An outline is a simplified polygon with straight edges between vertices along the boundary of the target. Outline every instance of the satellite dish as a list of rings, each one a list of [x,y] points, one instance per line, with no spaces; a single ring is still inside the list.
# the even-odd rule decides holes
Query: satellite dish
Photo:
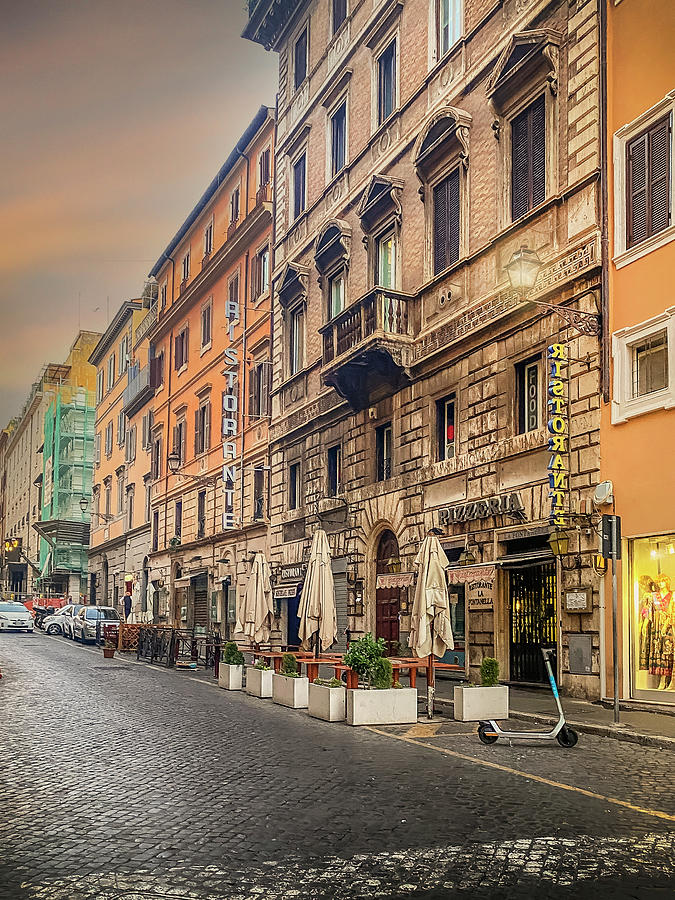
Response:
[[[607,505],[613,504],[614,500],[613,493],[613,485],[612,481],[607,480],[598,484],[594,491],[593,502],[596,507],[601,507]]]

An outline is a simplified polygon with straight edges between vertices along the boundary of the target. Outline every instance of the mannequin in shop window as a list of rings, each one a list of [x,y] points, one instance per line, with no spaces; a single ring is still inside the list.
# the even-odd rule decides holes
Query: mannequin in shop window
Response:
[[[648,672],[650,668],[650,664],[652,648],[654,609],[654,600],[658,590],[658,586],[649,575],[643,575],[638,578],[638,585],[641,603],[639,617],[639,666],[640,670]]]
[[[675,690],[675,685],[673,677],[675,606],[671,589],[671,582],[668,576],[660,574],[656,579],[658,588],[657,592],[653,595],[653,606],[651,630],[649,674],[660,676],[659,690]]]

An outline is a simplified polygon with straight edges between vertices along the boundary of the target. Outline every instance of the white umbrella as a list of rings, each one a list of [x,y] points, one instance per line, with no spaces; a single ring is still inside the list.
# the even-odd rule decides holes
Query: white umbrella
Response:
[[[243,602],[238,610],[236,626],[236,631],[244,634],[254,643],[258,644],[267,642],[270,637],[274,612],[270,579],[269,566],[262,552],[257,552],[254,558]]]
[[[306,649],[311,649],[313,636],[317,635],[314,645],[318,655],[319,649],[325,650],[333,644],[337,635],[337,627],[333,577],[329,544],[325,531],[318,529],[314,533],[307,571],[302,590],[298,612],[300,621],[299,634],[302,646]]]
[[[428,676],[428,717],[433,717],[433,697],[434,691],[433,656],[442,657],[447,650],[455,648],[450,621],[449,600],[445,570],[449,567],[449,563],[438,538],[429,534],[424,540],[414,562],[417,572],[416,587],[411,617],[410,646],[418,657],[429,657]]]

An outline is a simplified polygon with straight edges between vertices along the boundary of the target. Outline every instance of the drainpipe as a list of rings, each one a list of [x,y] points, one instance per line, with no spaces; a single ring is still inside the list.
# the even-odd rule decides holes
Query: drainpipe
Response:
[[[270,372],[273,372],[274,332],[274,306],[273,302],[274,286],[272,275],[275,265],[276,219],[275,212],[276,208],[276,170],[275,165],[272,176],[272,161],[271,159],[270,176],[273,180],[272,224],[270,246],[270,364]],[[271,485],[272,465],[270,436],[272,416],[272,397],[269,401],[269,417],[267,423],[268,430],[267,441],[267,464],[269,472],[267,490],[267,509],[269,518],[271,510]],[[273,147],[272,160],[276,159],[277,125],[278,119],[279,97],[277,92],[275,99],[275,113]],[[272,389],[272,380],[270,376],[269,382]]]
[[[245,259],[244,285],[243,300],[243,328],[242,351],[241,382],[241,419],[242,423],[241,440],[240,510],[240,519],[242,529],[244,524],[244,485],[245,481],[244,468],[245,422],[245,414],[244,410],[245,402],[246,360],[247,338],[247,318],[249,287],[249,260],[250,252],[247,248]],[[237,145],[236,150],[240,157],[246,161],[245,198],[245,218],[249,212],[250,159]]]
[[[171,388],[171,384],[173,341],[173,326],[170,333],[170,338],[166,360],[167,378],[167,427],[165,445],[165,456],[164,461],[165,474],[164,478],[165,482],[164,525],[164,537],[163,544],[166,549],[167,543],[168,494],[168,478],[169,474],[168,463],[168,447],[170,426]],[[171,302],[173,305],[175,294],[175,258],[166,253],[164,255],[166,260],[171,262],[172,266],[171,291]]]
[[[240,508],[240,516],[241,528],[244,528],[244,492],[245,482],[244,455],[246,419],[245,408],[246,355],[247,347],[247,319],[249,284],[249,250],[247,250],[245,257],[244,290],[243,303],[243,327],[241,379],[241,419],[242,423],[241,440]]]
[[[607,13],[606,0],[599,0],[599,47],[600,59],[599,80],[600,102],[600,138],[601,232],[601,319],[602,323],[601,340],[601,389],[604,402],[609,402],[610,392],[609,300],[608,206],[608,167],[607,126],[608,122],[607,103]]]

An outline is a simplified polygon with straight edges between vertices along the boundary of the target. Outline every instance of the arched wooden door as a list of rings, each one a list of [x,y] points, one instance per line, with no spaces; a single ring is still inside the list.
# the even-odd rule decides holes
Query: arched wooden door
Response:
[[[383,637],[387,644],[387,652],[391,654],[393,649],[392,645],[398,644],[400,635],[400,588],[376,588],[376,637]],[[395,534],[389,530],[383,532],[379,540],[376,561],[376,574],[393,574],[400,569],[400,561],[398,544]]]

